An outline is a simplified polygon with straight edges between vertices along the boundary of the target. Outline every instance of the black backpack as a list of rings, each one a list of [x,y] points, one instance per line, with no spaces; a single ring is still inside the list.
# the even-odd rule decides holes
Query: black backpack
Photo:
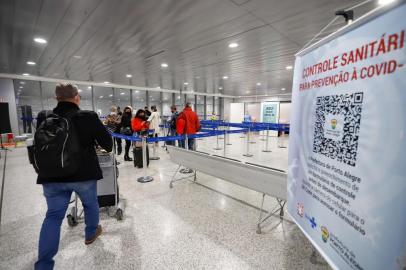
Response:
[[[60,178],[74,175],[78,171],[80,164],[80,146],[76,130],[71,120],[72,115],[76,112],[68,113],[64,118],[51,112],[49,115],[48,112],[45,119],[37,129],[34,136],[34,167],[40,177]]]
[[[176,111],[173,115],[172,113],[170,124],[171,129],[176,129],[176,122],[179,115],[178,111],[177,113]]]

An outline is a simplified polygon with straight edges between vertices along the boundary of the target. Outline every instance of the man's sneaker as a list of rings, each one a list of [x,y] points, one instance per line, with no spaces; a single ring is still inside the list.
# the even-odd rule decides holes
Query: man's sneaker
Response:
[[[93,243],[102,233],[102,229],[101,225],[98,225],[96,231],[95,235],[91,238],[89,240],[85,240],[85,244],[88,245]]]

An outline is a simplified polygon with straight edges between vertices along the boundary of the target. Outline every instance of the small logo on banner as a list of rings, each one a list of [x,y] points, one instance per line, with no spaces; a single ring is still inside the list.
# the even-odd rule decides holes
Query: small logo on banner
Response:
[[[329,237],[329,233],[328,229],[324,226],[321,226],[321,233],[323,242],[327,243],[325,242],[327,242]]]
[[[337,123],[337,119],[332,119],[331,122],[331,126],[333,130],[336,129]]]
[[[300,203],[297,203],[297,214],[301,217],[303,217],[304,213],[304,205]]]
[[[316,219],[313,217],[309,218],[311,217],[309,216],[307,214],[305,215],[306,219],[308,219],[310,223],[310,225],[314,230],[317,226]]]

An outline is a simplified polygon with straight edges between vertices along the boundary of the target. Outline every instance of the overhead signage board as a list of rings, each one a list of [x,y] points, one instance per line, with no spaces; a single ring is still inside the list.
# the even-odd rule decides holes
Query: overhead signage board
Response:
[[[393,5],[378,9],[308,49],[301,52],[296,56],[292,98],[292,111],[289,147],[288,196],[288,212],[307,237],[334,269],[406,269],[406,65],[406,1],[399,1]]]

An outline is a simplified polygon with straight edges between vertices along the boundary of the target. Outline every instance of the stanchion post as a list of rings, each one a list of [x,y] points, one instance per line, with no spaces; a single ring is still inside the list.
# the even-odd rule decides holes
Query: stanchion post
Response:
[[[226,147],[228,144],[227,143],[228,139],[227,136],[227,132],[228,131],[224,130],[224,143],[223,147],[224,151],[224,156],[226,156]]]
[[[157,142],[153,142],[153,156],[149,158],[151,159],[149,160],[158,160],[161,158],[156,155],[156,146]],[[156,134],[154,130],[153,137],[154,138],[156,138],[155,135]]]
[[[222,125],[221,127],[219,123],[218,126],[218,131],[223,131],[224,127]],[[219,137],[220,140],[225,138],[223,138],[223,137]]]
[[[246,140],[246,154],[243,154],[243,156],[250,157],[254,156],[253,155],[249,153],[250,137],[250,128],[248,128],[248,130]]]
[[[278,131],[279,129],[283,130],[281,132],[281,136],[278,137],[278,147],[281,148],[288,148],[283,144],[285,132],[284,131],[284,127],[280,128],[279,126]]]
[[[149,182],[153,180],[153,177],[147,175],[147,156],[146,158],[147,145],[146,136],[142,137],[142,153],[143,171],[143,176],[140,177],[136,180],[139,182],[144,183]]]
[[[266,131],[266,145],[265,150],[262,151],[264,152],[271,152],[271,150],[269,148],[269,124]]]
[[[229,140],[230,137],[229,132],[227,132],[225,136],[227,136],[227,141],[226,145],[232,145],[230,142],[230,138]],[[230,130],[230,124],[228,124],[227,131],[231,131]]]
[[[253,144],[257,143],[255,141],[250,141],[249,143]],[[254,128],[254,123],[252,127]],[[249,136],[251,137],[251,133]]]
[[[217,127],[216,133],[217,131],[216,140],[216,147],[212,149],[217,150],[221,150],[222,149],[219,145],[219,131]]]

